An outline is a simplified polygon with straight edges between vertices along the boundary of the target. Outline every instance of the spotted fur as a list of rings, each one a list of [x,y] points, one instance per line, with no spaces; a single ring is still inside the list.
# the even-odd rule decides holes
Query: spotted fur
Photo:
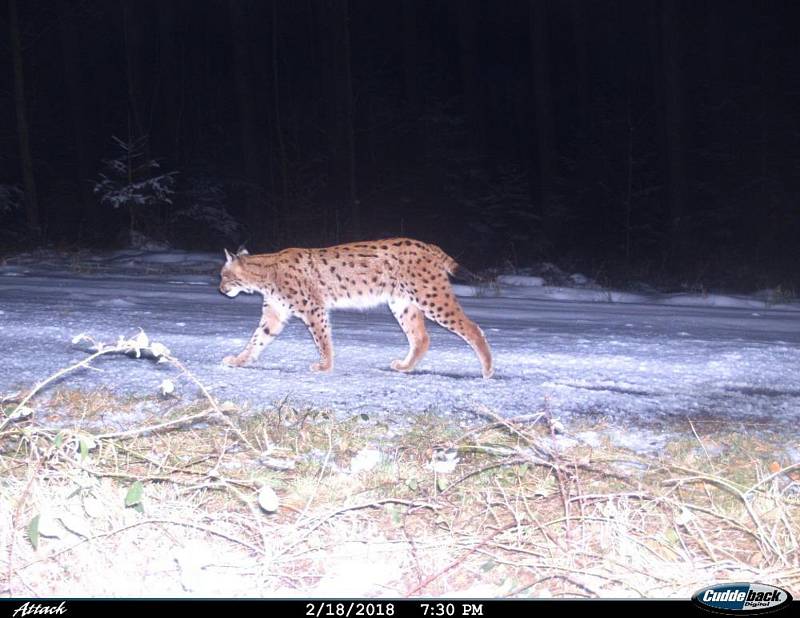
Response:
[[[429,340],[424,321],[426,317],[461,337],[472,347],[481,363],[483,376],[488,379],[493,373],[491,352],[482,330],[465,315],[452,290],[448,277],[459,265],[437,246],[405,238],[392,238],[373,242],[353,243],[318,249],[293,248],[270,254],[250,255],[245,251],[232,255],[226,251],[226,262],[221,271],[220,291],[231,298],[241,292],[262,294],[263,309],[260,323],[244,350],[236,356],[226,356],[223,362],[232,366],[241,366],[255,361],[263,350],[282,330],[289,317],[295,315],[305,323],[319,349],[320,361],[311,366],[312,371],[329,371],[333,365],[333,350],[328,310],[335,308],[365,308],[387,303],[408,339],[409,351],[405,359],[392,361],[391,367],[397,371],[410,372],[428,350]]]

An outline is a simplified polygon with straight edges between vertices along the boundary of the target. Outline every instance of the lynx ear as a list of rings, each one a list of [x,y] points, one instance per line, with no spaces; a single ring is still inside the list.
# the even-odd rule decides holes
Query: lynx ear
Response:
[[[236,256],[232,255],[227,249],[224,249],[225,254],[226,258],[226,263],[229,264],[236,259]]]
[[[249,255],[249,251],[243,246],[241,246],[238,250],[236,256],[236,257],[245,256]]]

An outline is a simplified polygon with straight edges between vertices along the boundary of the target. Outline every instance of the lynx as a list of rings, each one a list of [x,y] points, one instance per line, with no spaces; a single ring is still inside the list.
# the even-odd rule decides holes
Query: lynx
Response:
[[[233,255],[225,250],[226,261],[221,273],[220,292],[232,298],[241,292],[261,294],[264,300],[261,320],[246,347],[237,356],[225,356],[223,363],[238,367],[255,361],[267,345],[279,335],[290,316],[295,315],[307,326],[319,349],[320,361],[311,365],[311,371],[330,371],[333,367],[333,347],[328,311],[335,308],[366,308],[387,303],[408,338],[409,350],[405,358],[392,362],[391,367],[397,371],[411,371],[428,350],[429,340],[425,327],[425,317],[460,336],[472,347],[481,363],[484,379],[493,376],[492,355],[482,330],[465,315],[452,290],[448,276],[459,268],[457,262],[436,246],[405,238],[393,238],[371,242],[354,243],[321,249],[286,249],[277,253],[251,255],[245,250]]]
[[[484,379],[493,375],[491,352],[482,330],[465,315],[452,290],[448,277],[459,268],[458,263],[437,246],[405,238],[392,239],[348,244],[316,249],[290,248],[277,253],[253,255],[244,250],[234,255],[225,250],[226,262],[221,271],[220,292],[232,298],[241,292],[262,294],[263,308],[260,323],[243,351],[237,355],[224,357],[223,362],[230,366],[242,366],[255,361],[263,350],[282,330],[289,317],[293,315],[301,319],[308,328],[319,350],[320,361],[311,365],[311,371],[330,371],[333,365],[333,348],[328,312],[334,308],[365,308],[387,303],[407,337],[410,348],[406,357],[390,364],[395,371],[410,372],[429,349],[429,337],[425,329],[424,316],[463,338],[478,355]]]

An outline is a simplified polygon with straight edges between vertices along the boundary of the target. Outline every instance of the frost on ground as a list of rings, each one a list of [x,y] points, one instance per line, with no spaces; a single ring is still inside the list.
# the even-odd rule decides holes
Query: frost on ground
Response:
[[[143,329],[152,339],[169,347],[218,398],[265,408],[278,403],[329,408],[344,416],[361,413],[399,417],[405,413],[427,411],[436,414],[466,413],[484,406],[509,416],[545,410],[568,425],[571,421],[608,419],[609,435],[633,448],[657,448],[665,438],[664,429],[675,423],[744,423],[747,427],[792,428],[800,406],[800,307],[765,296],[636,295],[599,289],[551,287],[512,276],[487,289],[456,286],[467,314],[485,330],[495,356],[496,374],[491,380],[481,380],[479,363],[464,341],[431,324],[431,349],[416,371],[407,375],[391,371],[389,362],[406,354],[406,339],[387,308],[366,312],[340,311],[332,313],[336,366],[331,374],[311,374],[307,368],[316,358],[316,348],[304,326],[294,319],[252,367],[233,369],[221,365],[222,357],[241,350],[260,319],[260,297],[228,299],[217,293],[219,259],[216,255],[175,252],[145,253],[130,251],[104,256],[65,257],[48,253],[9,259],[0,270],[0,340],[6,353],[0,378],[0,395],[17,391],[88,355],[86,346],[70,344],[74,336],[85,331],[98,340],[112,342]],[[58,386],[90,389],[109,388],[127,396],[158,396],[164,379],[175,377],[169,368],[147,361],[103,357],[94,364],[98,370],[73,374]],[[188,382],[178,381],[172,396],[191,399],[199,394]],[[111,410],[104,420],[124,427],[138,419],[114,418]]]

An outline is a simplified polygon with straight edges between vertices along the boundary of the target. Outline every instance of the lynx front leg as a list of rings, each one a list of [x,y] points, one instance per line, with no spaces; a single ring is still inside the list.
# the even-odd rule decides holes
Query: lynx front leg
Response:
[[[429,347],[429,337],[425,328],[423,311],[406,300],[393,299],[388,303],[391,310],[407,337],[409,345],[409,350],[404,360],[394,360],[391,364],[392,369],[403,372],[410,372],[426,353]]]
[[[257,360],[263,350],[283,329],[288,316],[265,303],[263,306],[262,316],[258,326],[243,351],[237,355],[226,356],[223,360],[224,364],[235,367],[246,365]]]
[[[310,366],[311,371],[318,372],[326,372],[331,370],[333,366],[333,345],[330,325],[327,311],[321,306],[309,308],[304,315],[300,316],[308,328],[318,348],[320,355],[320,361]]]

